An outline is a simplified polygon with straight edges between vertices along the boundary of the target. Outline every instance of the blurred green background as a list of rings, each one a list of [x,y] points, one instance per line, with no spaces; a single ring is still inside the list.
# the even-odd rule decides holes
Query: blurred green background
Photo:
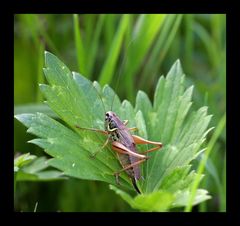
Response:
[[[47,111],[43,106],[43,98],[38,87],[38,83],[44,83],[45,81],[42,69],[44,65],[44,50],[50,51],[60,59],[73,71],[79,72],[91,80],[98,80],[102,85],[108,83],[116,90],[122,100],[126,98],[134,104],[137,90],[141,89],[147,93],[152,100],[156,82],[161,75],[165,75],[176,60],[180,59],[188,84],[195,85],[192,108],[197,109],[204,105],[209,106],[209,113],[214,115],[210,127],[218,125],[219,121],[226,110],[226,15],[221,14],[197,14],[141,15],[101,14],[67,15],[61,14],[57,15],[45,14],[37,15],[19,14],[14,16],[14,94],[15,114],[38,111]],[[18,182],[16,187],[14,203],[15,211],[33,211],[37,202],[37,211],[133,211],[122,199],[109,189],[106,183],[73,179],[45,182]],[[207,162],[204,179],[201,183],[201,187],[207,189],[213,198],[193,208],[197,211],[226,211],[226,134],[225,130],[218,139]],[[14,120],[14,154],[29,152],[40,157],[46,154],[41,149],[32,144],[26,142],[34,137],[26,133],[26,128],[16,120]],[[195,160],[196,167],[199,162]]]

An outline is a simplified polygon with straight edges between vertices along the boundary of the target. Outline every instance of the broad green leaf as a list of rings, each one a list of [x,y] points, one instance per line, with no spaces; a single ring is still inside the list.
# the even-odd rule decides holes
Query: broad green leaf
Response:
[[[113,170],[111,167],[117,168],[118,166],[116,161],[114,161],[114,157],[106,151],[102,151],[99,155],[99,160],[91,159],[90,156],[92,149],[96,151],[101,147],[101,143],[94,142],[89,138],[87,133],[84,139],[83,139],[76,133],[62,125],[58,122],[41,113],[37,113],[36,115],[32,114],[25,114],[15,117],[19,120],[28,127],[29,127],[28,132],[36,135],[42,139],[35,139],[29,142],[36,144],[44,149],[50,155],[54,157],[54,159],[49,160],[49,164],[61,170],[67,175],[75,177],[84,179],[99,180],[103,180],[109,183],[115,183],[115,180],[113,176]]]
[[[53,158],[48,161],[50,165],[62,171],[65,175],[88,180],[99,180],[117,186],[113,173],[120,170],[121,166],[115,154],[111,149],[111,145],[107,145],[104,149],[99,152],[95,159],[91,159],[90,155],[100,150],[107,138],[102,134],[75,127],[92,128],[104,130],[104,115],[106,111],[112,110],[123,120],[129,120],[128,127],[138,127],[137,134],[146,139],[162,142],[163,146],[159,151],[149,153],[150,158],[140,166],[143,178],[138,185],[143,194],[133,197],[125,191],[120,189],[134,189],[126,173],[120,174],[120,182],[119,189],[111,187],[134,208],[144,211],[165,211],[173,207],[186,205],[189,195],[190,188],[197,175],[190,165],[191,161],[197,157],[204,150],[201,146],[210,130],[208,125],[212,116],[207,114],[207,107],[203,107],[195,111],[190,111],[193,86],[186,88],[185,79],[179,60],[173,65],[166,77],[160,77],[155,91],[153,105],[144,92],[139,91],[136,100],[136,105],[132,106],[128,100],[121,102],[115,92],[107,84],[102,88],[97,82],[93,83],[76,72],[72,72],[53,54],[46,52],[45,57],[46,66],[44,72],[49,84],[42,84],[40,88],[46,98],[46,102],[65,124],[59,122],[42,113],[24,114],[14,116],[28,128],[27,132],[34,134],[38,137],[30,142],[39,146]],[[207,192],[200,192],[194,199],[194,204],[209,199]],[[136,145],[139,152],[148,150],[153,145]]]
[[[25,104],[23,105],[18,105],[14,106],[14,113],[15,115],[19,114],[28,113],[32,113],[41,112],[53,118],[57,118],[57,116],[51,109],[50,107],[45,104]]]
[[[177,167],[188,165],[190,161],[194,158],[197,151],[204,140],[206,129],[211,117],[207,115],[207,108],[203,107],[196,112],[192,112],[188,114],[191,104],[191,98],[193,87],[186,89],[184,87],[184,75],[181,68],[179,60],[173,65],[166,77],[167,78],[161,77],[156,88],[153,106],[153,110],[148,113],[147,121],[151,122],[148,127],[149,134],[148,135],[148,139],[162,142],[164,146],[160,151],[148,154],[153,157],[148,160],[145,165],[148,178],[144,183],[143,186],[146,192],[150,192],[161,188],[162,179]],[[145,111],[144,106],[138,109],[144,112]]]

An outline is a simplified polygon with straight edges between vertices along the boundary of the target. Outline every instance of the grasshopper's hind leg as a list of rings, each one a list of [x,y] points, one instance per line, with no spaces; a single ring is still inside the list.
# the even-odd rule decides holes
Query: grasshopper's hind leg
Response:
[[[152,144],[157,146],[155,147],[150,149],[144,152],[141,153],[144,154],[155,151],[158,149],[159,149],[163,146],[161,142],[150,141],[142,138],[138,136],[134,135],[132,135],[133,139],[136,144]]]

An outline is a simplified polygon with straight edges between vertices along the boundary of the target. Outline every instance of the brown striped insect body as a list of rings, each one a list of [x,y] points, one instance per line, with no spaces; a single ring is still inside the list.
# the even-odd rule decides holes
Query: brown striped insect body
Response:
[[[100,149],[90,156],[94,158],[100,150],[101,151],[110,141],[112,148],[112,150],[116,151],[118,159],[123,168],[121,170],[114,172],[116,179],[116,181],[119,185],[119,179],[118,181],[119,174],[125,171],[128,175],[131,180],[134,187],[137,192],[141,193],[137,185],[137,182],[141,177],[139,165],[143,162],[150,158],[144,154],[154,151],[162,147],[162,143],[146,140],[138,136],[130,134],[130,130],[135,130],[138,128],[130,128],[126,127],[128,121],[126,120],[123,122],[113,111],[109,111],[105,113],[105,130],[101,130],[92,128],[82,128],[76,125],[76,127],[81,129],[88,130],[101,133],[108,136],[104,144],[101,149]],[[150,149],[140,154],[137,150],[136,144],[152,144],[157,146]]]
[[[110,138],[112,142],[119,142],[134,153],[137,153],[136,146],[133,139],[126,126],[119,118],[114,112],[110,111],[106,112],[105,123],[105,130],[109,132],[110,134]],[[139,165],[136,165],[128,169],[126,169],[126,172],[130,178],[132,182],[134,187],[139,194],[140,192],[136,184],[136,181],[140,179],[140,170]],[[118,159],[121,164],[123,168],[130,165],[134,163],[138,160],[136,156],[124,154],[117,152]]]

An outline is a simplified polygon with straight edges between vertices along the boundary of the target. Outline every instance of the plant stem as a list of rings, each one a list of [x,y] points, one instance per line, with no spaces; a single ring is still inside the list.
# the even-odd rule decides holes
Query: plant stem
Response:
[[[193,183],[191,190],[191,195],[187,205],[184,210],[184,212],[190,212],[192,209],[193,203],[196,193],[199,183],[200,183],[201,175],[203,172],[209,155],[214,146],[214,145],[221,133],[225,126],[226,120],[226,114],[224,114],[224,115],[221,119],[210,141],[205,154],[201,161],[197,171],[197,175],[196,178]]]

